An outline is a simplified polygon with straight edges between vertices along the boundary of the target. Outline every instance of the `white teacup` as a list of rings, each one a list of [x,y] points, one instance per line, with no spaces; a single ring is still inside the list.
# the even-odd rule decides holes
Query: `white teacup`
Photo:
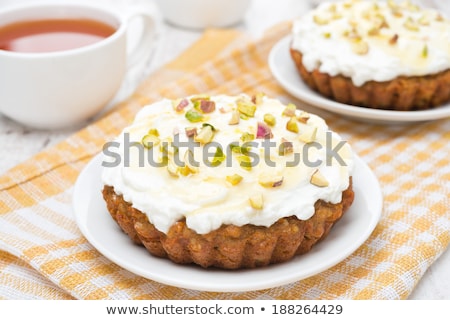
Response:
[[[103,6],[69,3],[29,4],[8,9],[0,12],[0,27],[23,21],[54,19],[89,19],[101,22],[111,26],[116,30],[112,35],[92,44],[69,50],[40,53],[31,53],[0,50],[0,112],[16,121],[35,128],[52,129],[76,125],[98,113],[112,99],[122,83],[128,66],[132,63],[145,58],[150,52],[152,46],[154,31],[154,21],[150,15],[143,13],[136,13],[126,17],[121,14]],[[138,16],[143,22],[140,40],[134,49],[127,48],[127,32],[130,20]]]
[[[170,23],[176,26],[195,29],[201,29],[209,27],[227,27],[239,23],[243,18],[250,4],[251,0],[206,0],[156,0],[157,3],[165,19]]]

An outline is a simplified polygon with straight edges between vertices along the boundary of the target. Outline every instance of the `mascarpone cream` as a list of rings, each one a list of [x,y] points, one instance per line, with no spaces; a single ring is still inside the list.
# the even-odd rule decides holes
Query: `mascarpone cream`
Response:
[[[310,72],[316,69],[331,76],[343,75],[352,79],[354,85],[360,86],[369,81],[383,82],[392,80],[400,76],[421,76],[434,74],[450,69],[450,21],[446,19],[437,11],[430,9],[423,9],[407,1],[398,2],[391,0],[386,2],[378,1],[346,0],[341,2],[324,3],[294,22],[292,32],[293,38],[291,47],[303,54],[303,66]]]

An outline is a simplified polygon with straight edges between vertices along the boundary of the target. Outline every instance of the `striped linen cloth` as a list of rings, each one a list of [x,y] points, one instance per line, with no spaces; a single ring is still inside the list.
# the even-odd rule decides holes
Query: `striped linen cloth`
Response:
[[[131,97],[101,119],[57,145],[37,155],[0,177],[0,298],[9,299],[402,299],[407,298],[428,267],[445,251],[450,241],[450,162],[450,119],[403,126],[385,126],[357,122],[328,113],[320,112],[332,129],[340,133],[375,173],[380,182],[384,198],[384,206],[381,220],[369,239],[349,257],[334,267],[304,280],[271,289],[234,293],[204,292],[168,286],[136,275],[123,269],[100,254],[82,235],[75,222],[71,203],[74,184],[80,172],[93,157],[100,152],[104,143],[112,139],[133,120],[134,115],[144,105],[164,97],[173,98],[201,92],[237,94],[243,92],[250,94],[261,91],[270,96],[297,103],[301,108],[304,104],[290,96],[276,83],[268,68],[267,59],[272,46],[289,32],[289,24],[284,24],[270,30],[262,39],[250,43],[234,30],[210,30],[196,43],[178,58],[148,78]]]

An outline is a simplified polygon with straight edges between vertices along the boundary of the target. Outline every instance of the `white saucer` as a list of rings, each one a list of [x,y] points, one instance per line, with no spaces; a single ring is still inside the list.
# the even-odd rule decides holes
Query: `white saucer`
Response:
[[[353,253],[370,235],[379,221],[382,209],[382,196],[379,184],[375,176],[370,169],[360,158],[356,157],[353,181],[353,186],[355,193],[355,200],[352,206],[339,222],[335,225],[326,239],[315,246],[311,251],[288,262],[258,269],[230,271],[214,269],[205,269],[191,265],[177,265],[168,260],[154,257],[142,247],[134,244],[120,229],[109,214],[101,194],[102,187],[101,176],[101,169],[102,155],[98,155],[89,163],[81,173],[74,187],[73,202],[74,212],[78,226],[83,234],[92,245],[105,256],[123,268],[143,277],[165,284],[184,288],[207,291],[224,292],[234,292],[264,289],[288,284],[314,275],[335,265]]]
[[[407,123],[434,120],[450,117],[450,103],[440,107],[433,109],[421,111],[398,111],[380,110],[354,106],[340,103],[333,101],[322,96],[309,88],[302,80],[289,53],[289,49],[291,37],[287,36],[279,41],[272,49],[269,58],[269,66],[272,73],[275,78],[283,88],[295,97],[313,106],[352,118],[373,122],[379,122],[388,124],[401,123]]]

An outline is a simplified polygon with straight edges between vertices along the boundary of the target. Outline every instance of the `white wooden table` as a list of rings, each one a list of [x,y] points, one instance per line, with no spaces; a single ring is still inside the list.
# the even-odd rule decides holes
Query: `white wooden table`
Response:
[[[62,140],[81,128],[69,128],[64,130],[52,131],[37,130],[25,127],[5,117],[0,114],[0,175],[4,172],[42,150]],[[260,37],[265,29],[281,21],[294,18],[307,10],[310,4],[304,0],[254,0],[246,15],[245,21],[235,28],[245,31],[255,38]],[[141,79],[160,66],[174,58],[201,36],[201,32],[176,28],[161,22],[160,29],[160,37],[158,45],[150,65],[138,74],[128,78],[120,94],[124,96],[132,91]],[[409,299],[450,299],[450,277],[447,272],[450,268],[450,250],[446,251],[426,273]],[[96,0],[98,1],[107,2],[124,10],[131,5],[138,5],[158,15],[159,13],[155,7],[152,0]],[[422,0],[422,2],[435,6],[440,5],[440,9],[450,14],[450,7],[440,0]],[[32,0],[0,0],[0,10],[9,5]],[[317,2],[322,0],[311,0]]]

